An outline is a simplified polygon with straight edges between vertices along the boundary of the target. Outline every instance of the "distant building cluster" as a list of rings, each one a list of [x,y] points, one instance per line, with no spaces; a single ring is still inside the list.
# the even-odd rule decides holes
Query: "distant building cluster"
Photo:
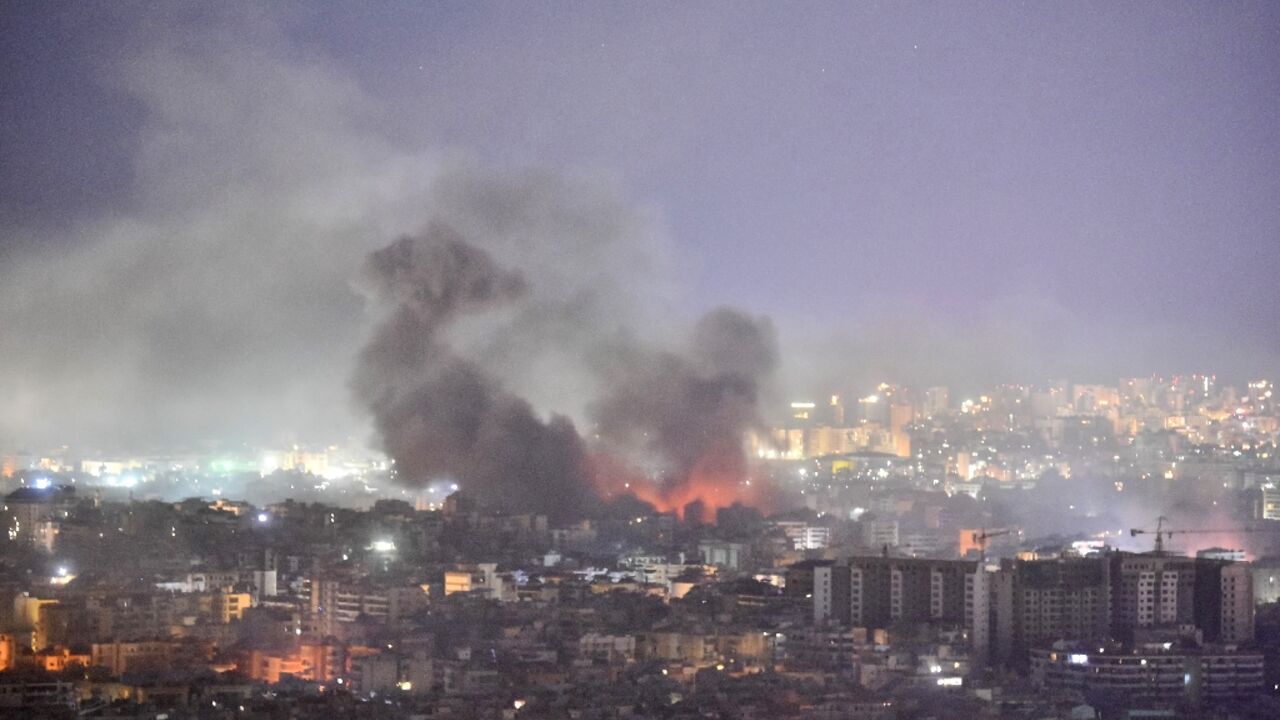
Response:
[[[499,513],[482,506],[450,479],[401,494],[385,462],[343,460],[340,450],[281,459],[275,468],[247,458],[134,461],[7,454],[0,546],[0,709],[35,709],[47,716],[503,718],[927,718],[1277,717],[1280,712],[1280,538],[1276,417],[1267,382],[1236,391],[1199,376],[1098,386],[999,389],[955,404],[940,387],[921,394],[884,383],[847,414],[841,402],[792,404],[785,426],[758,440],[759,476],[786,499],[773,508],[721,507],[712,518],[664,513],[625,497],[590,517],[558,524],[541,515]]]

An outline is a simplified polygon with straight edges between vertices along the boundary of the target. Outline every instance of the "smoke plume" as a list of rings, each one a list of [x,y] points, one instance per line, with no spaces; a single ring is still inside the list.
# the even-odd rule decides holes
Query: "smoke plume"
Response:
[[[556,413],[544,421],[529,402],[508,390],[499,374],[460,354],[449,337],[464,318],[515,309],[529,302],[535,279],[499,267],[492,257],[448,226],[436,222],[420,236],[403,238],[369,256],[365,266],[366,285],[374,299],[391,307],[361,353],[351,387],[372,415],[378,440],[395,462],[400,481],[417,486],[445,476],[460,481],[468,492],[493,507],[567,517],[579,515],[600,496],[630,491],[664,509],[680,509],[698,499],[710,510],[744,498],[750,483],[743,438],[759,421],[757,406],[760,388],[777,363],[777,350],[771,323],[730,309],[717,309],[698,321],[684,347],[669,351],[604,336],[582,349],[597,358],[595,370],[601,395],[588,404],[598,442],[590,450],[569,419]]]
[[[747,432],[760,426],[758,407],[761,389],[777,365],[777,346],[771,321],[753,318],[733,309],[722,308],[705,315],[694,328],[684,354],[651,351],[634,347],[615,349],[605,371],[609,392],[592,407],[600,438],[612,451],[648,463],[659,484],[641,488],[635,493],[662,508],[682,511],[685,504],[700,499],[709,511],[749,497],[750,475],[743,443]]]
[[[86,455],[205,452],[210,447],[256,450],[294,443],[354,446],[369,438],[394,458],[401,482],[413,486],[446,476],[500,507],[582,512],[601,488],[665,488],[664,508],[676,502],[675,488],[694,500],[704,486],[737,487],[745,467],[741,433],[751,425],[773,353],[768,324],[731,313],[716,313],[701,324],[682,309],[700,304],[684,294],[697,273],[665,234],[662,213],[635,202],[633,190],[605,171],[576,170],[575,159],[473,157],[464,149],[486,143],[446,144],[418,111],[390,124],[403,91],[382,95],[340,61],[300,49],[273,13],[226,11],[178,22],[162,9],[147,22],[115,21],[127,35],[94,31],[113,51],[93,60],[129,140],[119,144],[121,174],[94,186],[111,190],[107,211],[78,205],[61,189],[47,208],[57,223],[15,224],[0,211],[0,449],[41,452],[70,443]],[[549,162],[568,171],[512,169]],[[444,95],[423,109],[454,107]],[[381,252],[376,246],[409,235]]]
[[[353,385],[373,415],[375,427],[385,449],[395,461],[398,476],[409,483],[422,483],[443,476],[464,480],[468,491],[488,504],[504,508],[568,517],[580,512],[590,495],[581,441],[570,420],[558,415],[545,422],[536,416],[530,403],[505,391],[499,381],[470,361],[457,356],[448,346],[443,334],[458,316],[517,301],[527,289],[521,275],[498,268],[487,253],[462,241],[455,232],[443,225],[435,225],[419,238],[407,237],[371,254],[364,271],[373,296],[394,306],[392,313],[378,328],[362,352]]]

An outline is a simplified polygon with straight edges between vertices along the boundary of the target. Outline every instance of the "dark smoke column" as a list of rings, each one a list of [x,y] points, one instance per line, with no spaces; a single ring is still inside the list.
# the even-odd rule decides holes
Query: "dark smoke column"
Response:
[[[705,315],[696,325],[683,352],[652,352],[640,347],[617,348],[604,372],[610,392],[593,405],[593,415],[602,440],[622,455],[635,457],[636,450],[659,463],[664,480],[656,491],[630,489],[662,510],[680,511],[695,501],[709,514],[736,501],[758,506],[768,504],[769,487],[749,483],[751,472],[744,441],[748,432],[760,428],[759,393],[777,364],[778,351],[773,326],[766,318],[754,318],[732,308],[720,308]]]
[[[580,516],[596,499],[589,481],[581,439],[570,420],[557,415],[544,422],[526,401],[507,392],[497,380],[451,350],[444,333],[457,318],[517,302],[527,291],[521,275],[498,268],[486,252],[469,244],[446,226],[434,225],[423,236],[403,238],[369,256],[365,266],[365,280],[374,298],[390,306],[390,315],[378,326],[360,355],[351,386],[360,403],[371,412],[382,449],[394,460],[401,483],[416,487],[447,476],[460,482],[464,491],[488,505],[509,512],[546,514],[560,520]]]

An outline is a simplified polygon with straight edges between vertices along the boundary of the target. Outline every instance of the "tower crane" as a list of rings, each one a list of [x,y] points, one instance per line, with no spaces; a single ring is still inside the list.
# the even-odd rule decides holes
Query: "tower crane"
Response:
[[[1164,525],[1168,518],[1160,515],[1157,520],[1157,526],[1155,530],[1134,528],[1130,530],[1131,538],[1144,534],[1155,534],[1154,550],[1156,554],[1164,554],[1164,540],[1176,534],[1210,534],[1233,533],[1273,532],[1277,529],[1267,528],[1195,529],[1165,529]]]
[[[979,531],[972,532],[972,540],[978,547],[980,551],[980,565],[985,565],[985,554],[987,546],[987,541],[992,538],[1011,534],[1013,531],[1009,529],[994,531],[989,531],[983,529]]]

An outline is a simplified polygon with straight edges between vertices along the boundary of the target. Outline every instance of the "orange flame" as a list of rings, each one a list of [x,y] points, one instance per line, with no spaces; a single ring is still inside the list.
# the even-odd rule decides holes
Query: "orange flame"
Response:
[[[710,449],[701,456],[685,476],[658,483],[636,476],[608,458],[596,457],[594,477],[602,495],[606,498],[630,495],[653,506],[659,513],[675,513],[681,519],[694,519],[714,524],[717,511],[738,504],[759,508],[769,505],[767,483],[753,477],[742,449],[736,446],[721,446]],[[686,518],[686,513],[698,511],[698,518]]]

